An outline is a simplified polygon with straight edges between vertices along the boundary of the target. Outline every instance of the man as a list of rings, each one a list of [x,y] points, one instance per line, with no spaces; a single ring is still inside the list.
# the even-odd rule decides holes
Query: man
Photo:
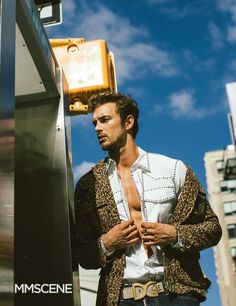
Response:
[[[101,268],[97,299],[97,305],[105,306],[118,305],[150,305],[195,306],[206,299],[205,294],[211,282],[202,273],[199,263],[199,252],[218,243],[221,237],[221,228],[218,221],[207,200],[204,192],[192,170],[179,161],[162,155],[145,152],[135,144],[135,138],[138,131],[138,120],[139,112],[137,104],[133,99],[126,95],[108,92],[96,95],[90,100],[89,107],[93,115],[93,122],[100,146],[102,150],[108,151],[108,157],[101,161],[90,171],[81,178],[77,184],[75,195],[75,208],[79,264],[86,269],[94,269]]]

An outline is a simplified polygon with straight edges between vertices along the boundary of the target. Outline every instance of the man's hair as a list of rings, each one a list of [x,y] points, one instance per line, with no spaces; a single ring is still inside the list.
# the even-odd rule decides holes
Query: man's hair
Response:
[[[93,113],[96,108],[106,103],[115,103],[117,111],[120,115],[121,119],[121,123],[125,121],[128,115],[132,115],[134,118],[134,124],[131,132],[134,140],[136,136],[138,131],[139,126],[138,121],[139,114],[139,110],[137,102],[128,95],[120,93],[116,93],[109,91],[110,92],[105,92],[93,95],[89,100],[88,108],[89,106],[89,112]]]

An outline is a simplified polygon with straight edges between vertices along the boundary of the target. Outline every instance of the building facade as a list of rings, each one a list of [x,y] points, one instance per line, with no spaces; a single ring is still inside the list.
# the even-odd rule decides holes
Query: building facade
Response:
[[[217,280],[220,292],[222,306],[234,306],[236,299],[236,166],[235,147],[231,145],[222,150],[207,152],[204,157],[208,193],[210,202],[214,210],[218,216],[223,230],[223,235],[221,240],[218,245],[214,247],[214,256],[217,276]]]

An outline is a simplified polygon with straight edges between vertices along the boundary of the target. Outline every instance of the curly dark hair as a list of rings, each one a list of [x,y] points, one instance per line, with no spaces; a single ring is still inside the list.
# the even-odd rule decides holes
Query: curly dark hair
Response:
[[[93,113],[94,111],[97,107],[110,102],[115,103],[117,111],[117,113],[119,113],[121,118],[121,122],[125,121],[128,115],[132,115],[134,118],[134,124],[132,128],[132,135],[135,140],[138,130],[139,126],[138,122],[139,114],[139,110],[137,102],[132,98],[129,95],[120,93],[116,93],[109,91],[110,92],[105,92],[96,94],[91,97],[88,104],[89,112]]]

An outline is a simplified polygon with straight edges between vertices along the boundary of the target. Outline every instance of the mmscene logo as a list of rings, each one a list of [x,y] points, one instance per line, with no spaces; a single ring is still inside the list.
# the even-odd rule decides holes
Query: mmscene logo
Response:
[[[42,284],[14,284],[14,293],[21,293],[25,294],[28,293],[41,294],[39,293],[48,294],[56,294],[60,293],[67,294],[71,294],[72,292],[72,284],[49,284],[46,283]]]

